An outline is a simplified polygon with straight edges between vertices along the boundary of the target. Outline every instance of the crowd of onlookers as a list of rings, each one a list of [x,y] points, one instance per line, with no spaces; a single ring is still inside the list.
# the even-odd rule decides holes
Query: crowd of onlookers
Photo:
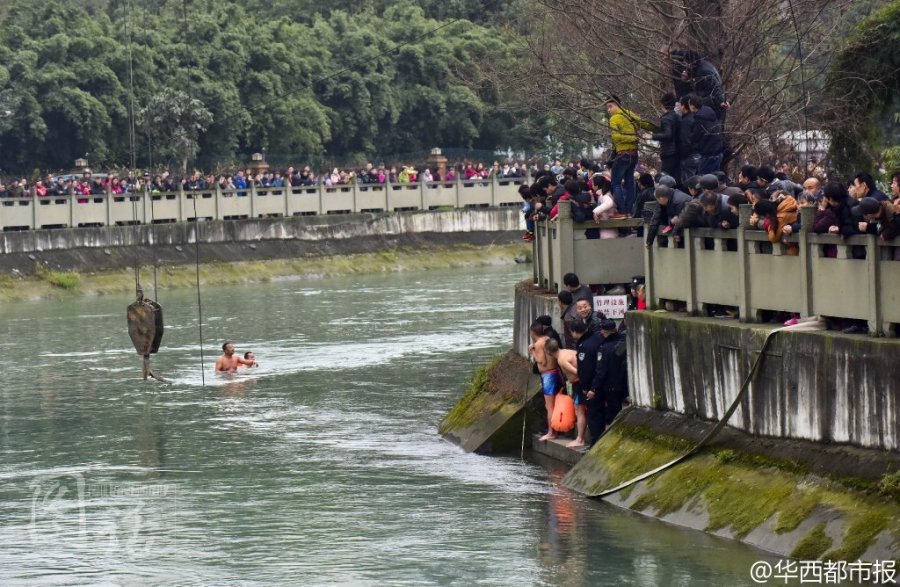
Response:
[[[56,175],[50,174],[35,178],[14,178],[5,183],[0,182],[0,198],[11,197],[83,196],[140,192],[174,192],[180,188],[186,191],[212,190],[218,188],[224,190],[244,190],[253,185],[262,188],[299,187],[365,185],[448,182],[527,178],[538,172],[537,166],[511,161],[503,163],[496,161],[489,167],[480,162],[463,162],[448,166],[442,174],[438,169],[426,166],[373,164],[369,163],[359,169],[333,167],[330,171],[318,173],[309,166],[299,167],[290,166],[282,170],[252,168],[219,174],[202,173],[199,169],[184,177],[179,177],[167,171],[152,175],[148,172],[137,173],[133,171],[100,173],[85,170],[79,174]]]

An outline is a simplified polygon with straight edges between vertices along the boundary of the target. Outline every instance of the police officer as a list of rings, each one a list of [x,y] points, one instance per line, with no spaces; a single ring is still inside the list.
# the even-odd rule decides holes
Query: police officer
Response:
[[[615,321],[605,319],[600,326],[600,331],[603,341],[599,348],[597,372],[598,389],[605,402],[604,411],[605,422],[610,423],[621,410],[623,401],[627,395],[627,369],[625,359],[625,344],[624,335],[618,332]]]
[[[598,374],[598,366],[602,355],[601,346],[604,340],[599,332],[590,332],[586,323],[582,321],[575,321],[570,326],[571,333],[576,340],[576,346],[577,372],[580,385],[579,394],[579,399],[584,401],[587,408],[587,421],[590,432],[592,446],[600,436],[605,428],[605,419],[604,415],[605,403],[600,393]]]

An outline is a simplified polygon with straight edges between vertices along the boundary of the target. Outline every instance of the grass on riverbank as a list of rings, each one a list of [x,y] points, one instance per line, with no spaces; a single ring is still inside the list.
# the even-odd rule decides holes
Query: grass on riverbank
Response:
[[[377,273],[513,264],[517,259],[530,261],[531,249],[526,245],[513,244],[485,247],[466,245],[420,249],[398,249],[351,255],[263,260],[227,263],[209,263],[200,265],[201,285],[221,285],[265,282],[277,279],[314,278],[354,274]],[[75,296],[134,292],[134,269],[117,270],[66,272],[42,270],[31,276],[0,275],[0,301],[35,299],[57,299]],[[158,288],[163,289],[188,288],[196,286],[196,268],[192,265],[167,265],[158,268]],[[145,289],[153,286],[153,268],[145,266],[142,270],[141,279]]]

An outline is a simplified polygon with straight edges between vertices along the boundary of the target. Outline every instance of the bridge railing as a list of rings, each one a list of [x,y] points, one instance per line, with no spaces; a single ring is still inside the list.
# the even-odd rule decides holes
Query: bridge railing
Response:
[[[633,236],[621,236],[617,238],[594,238],[600,229],[615,229],[629,232],[633,228],[641,226],[642,220],[632,218],[579,223],[572,221],[570,202],[560,201],[557,219],[537,222],[535,228],[534,257],[534,281],[543,289],[558,293],[563,283],[563,276],[570,272],[576,273],[582,283],[595,284],[621,284],[630,283],[633,276],[643,274],[642,240]]]
[[[789,236],[787,243],[770,243],[766,232],[747,228],[750,206],[741,207],[741,225],[735,230],[685,229],[680,245],[670,237],[659,237],[644,255],[648,308],[660,308],[666,301],[683,302],[689,314],[705,314],[710,305],[736,308],[741,321],[760,321],[765,310],[795,313],[802,317],[819,316],[866,320],[870,334],[878,335],[891,334],[892,326],[900,324],[900,239],[888,243],[873,235],[862,235],[845,238],[835,235],[821,235],[810,232],[816,211],[811,208],[801,209],[801,232]]]
[[[522,202],[517,189],[527,178],[464,181],[337,185],[333,186],[264,187],[252,185],[244,189],[222,189],[218,187],[200,191],[150,192],[146,191],[127,194],[57,195],[0,198],[0,230],[4,231],[159,223],[190,222],[200,219],[216,220],[416,210],[448,208],[520,206]]]

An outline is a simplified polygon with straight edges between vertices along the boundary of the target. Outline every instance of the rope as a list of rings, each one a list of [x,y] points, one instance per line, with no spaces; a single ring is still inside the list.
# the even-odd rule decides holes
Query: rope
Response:
[[[198,216],[196,204],[196,194],[193,194],[194,223],[195,225],[195,261],[196,281],[199,337],[200,345],[200,356],[201,378],[202,387],[205,387],[205,368],[202,324],[203,320],[201,291],[200,280],[200,259],[199,240],[200,220]]]
[[[152,249],[153,251],[153,270],[154,300],[159,302],[158,291],[158,252],[157,243],[154,242]],[[150,197],[151,219],[151,233],[155,222],[155,213],[154,200],[151,193],[147,195]]]
[[[662,465],[626,481],[614,487],[587,495],[589,497],[606,497],[668,469],[691,457],[696,454],[718,434],[736,410],[749,389],[749,385],[763,361],[766,349],[777,333],[788,330],[803,331],[820,330],[824,328],[824,323],[816,317],[810,317],[793,326],[777,328],[768,333],[760,350],[754,362],[737,395],[724,415],[708,433],[692,448],[684,454]]]
[[[531,376],[530,370],[526,375],[523,387],[523,399],[522,410],[523,414],[522,425],[520,459],[524,459],[524,454],[526,431],[527,410],[528,394],[528,386]]]

